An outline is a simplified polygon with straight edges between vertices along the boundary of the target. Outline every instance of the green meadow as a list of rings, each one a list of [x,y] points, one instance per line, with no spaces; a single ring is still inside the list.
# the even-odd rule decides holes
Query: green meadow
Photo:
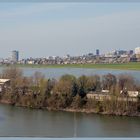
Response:
[[[112,69],[127,70],[140,70],[140,63],[138,62],[134,62],[132,63],[116,64],[61,64],[47,65],[31,64],[18,64],[14,66],[21,67],[25,67],[40,68],[87,68],[102,69]]]

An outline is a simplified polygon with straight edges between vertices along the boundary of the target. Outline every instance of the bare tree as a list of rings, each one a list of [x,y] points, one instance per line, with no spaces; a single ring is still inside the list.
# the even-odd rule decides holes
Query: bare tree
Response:
[[[118,80],[120,89],[123,90],[125,89],[130,90],[134,90],[135,88],[135,82],[134,78],[130,75],[126,74],[121,74],[120,76],[119,74]]]
[[[116,76],[109,73],[109,74],[103,76],[102,79],[102,85],[103,89],[111,90],[113,88],[114,89],[117,82]]]

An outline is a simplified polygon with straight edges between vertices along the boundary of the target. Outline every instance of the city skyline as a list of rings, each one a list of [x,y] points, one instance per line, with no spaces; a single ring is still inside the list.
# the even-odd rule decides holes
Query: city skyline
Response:
[[[0,7],[0,57],[5,58],[10,55],[10,51],[17,50],[21,53],[20,58],[36,57],[57,56],[63,56],[69,54],[74,56],[79,55],[85,54],[96,51],[98,48],[102,54],[116,49],[119,50],[130,50],[140,46],[140,42],[139,38],[140,32],[140,17],[140,11],[139,9],[140,3],[75,3],[12,3],[2,3]]]
[[[42,58],[55,57],[59,57],[63,58],[64,57],[69,57],[67,56],[72,57],[84,56],[88,55],[99,56],[103,56],[116,53],[120,51],[123,52],[130,53],[132,50],[133,54],[137,54],[135,53],[138,48],[138,54],[140,50],[140,47],[138,47],[130,50],[128,50],[118,49],[104,53],[102,53],[99,49],[95,49],[95,50],[94,52],[90,52],[77,55],[72,55],[68,53],[63,55],[47,55],[44,57],[37,57],[39,56],[33,57],[31,54],[30,57],[21,58],[23,57],[20,57],[24,55],[20,52],[19,51],[20,50],[14,50],[7,52],[10,54],[4,58],[0,57],[0,59],[8,59],[12,61],[15,59],[18,61],[18,60],[27,59],[34,58],[32,59],[37,58]],[[20,53],[20,56],[19,54]]]

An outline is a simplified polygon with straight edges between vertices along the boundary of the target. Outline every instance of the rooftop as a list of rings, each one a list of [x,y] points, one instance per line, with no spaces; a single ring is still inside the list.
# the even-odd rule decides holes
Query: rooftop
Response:
[[[6,83],[7,82],[11,80],[9,79],[0,79],[0,84]]]

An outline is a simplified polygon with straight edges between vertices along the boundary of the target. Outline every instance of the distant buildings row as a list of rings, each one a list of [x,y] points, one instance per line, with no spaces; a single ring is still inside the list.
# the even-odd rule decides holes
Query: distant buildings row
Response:
[[[90,53],[85,55],[79,56],[72,56],[68,55],[64,57],[55,56],[51,56],[44,58],[30,58],[19,60],[19,52],[15,50],[13,52],[12,50],[12,55],[10,59],[1,59],[0,62],[2,64],[16,64],[14,63],[23,64],[79,64],[94,63],[92,64],[101,63],[119,63],[136,62],[140,62],[140,47],[136,47],[138,48],[135,48],[135,51],[131,50],[127,51],[123,50],[117,50],[110,53],[100,55],[100,53],[99,49],[96,50],[96,54]]]

